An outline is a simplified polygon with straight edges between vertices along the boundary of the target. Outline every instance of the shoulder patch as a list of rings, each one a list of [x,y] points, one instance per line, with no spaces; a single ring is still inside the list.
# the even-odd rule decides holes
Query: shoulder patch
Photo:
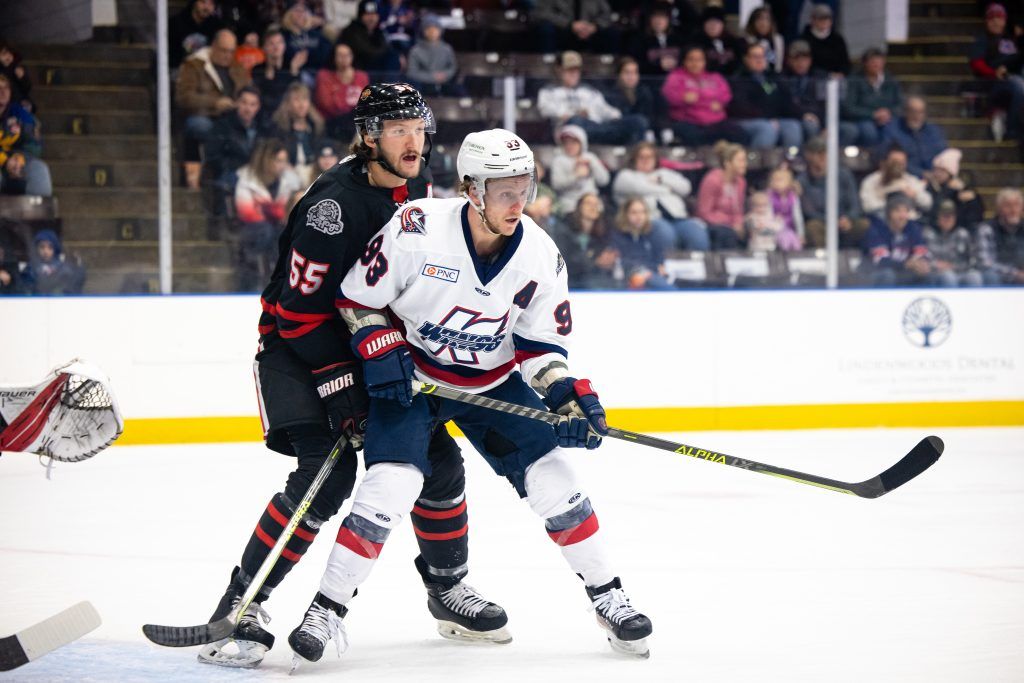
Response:
[[[306,225],[328,235],[336,235],[341,234],[344,228],[341,209],[338,203],[333,199],[323,199],[309,209],[306,215]]]
[[[426,232],[424,223],[425,217],[423,210],[417,206],[409,206],[402,211],[400,219],[400,227],[401,233],[408,233],[425,235]]]

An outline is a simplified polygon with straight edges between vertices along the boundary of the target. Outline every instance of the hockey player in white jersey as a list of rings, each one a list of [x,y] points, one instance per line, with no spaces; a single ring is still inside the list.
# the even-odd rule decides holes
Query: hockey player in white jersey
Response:
[[[313,604],[333,611],[339,641],[344,640],[342,618],[359,585],[367,578],[390,532],[412,511],[430,464],[426,456],[432,426],[452,419],[497,473],[507,478],[544,524],[574,573],[582,577],[597,616],[614,650],[645,657],[652,622],[630,604],[611,562],[606,558],[597,516],[572,467],[567,447],[597,448],[606,429],[605,412],[589,382],[569,376],[566,345],[573,328],[564,262],[551,239],[522,210],[536,194],[533,154],[525,142],[509,131],[497,129],[467,135],[456,160],[464,198],[418,200],[403,206],[369,244],[363,256],[344,277],[336,304],[353,334],[352,347],[363,360],[370,405],[365,455],[367,471],[334,547]],[[566,415],[559,427],[412,392],[413,378]],[[325,644],[322,639],[310,639],[321,651],[296,653],[307,659],[318,659]]]

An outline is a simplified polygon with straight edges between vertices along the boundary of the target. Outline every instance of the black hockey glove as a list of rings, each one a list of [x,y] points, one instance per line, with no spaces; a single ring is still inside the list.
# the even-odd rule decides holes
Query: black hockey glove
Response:
[[[313,371],[313,375],[317,393],[323,401],[331,433],[334,438],[339,438],[343,435],[348,435],[356,448],[360,447],[365,432],[369,401],[363,381],[361,369],[356,361],[347,361]]]
[[[552,412],[568,416],[570,420],[564,421],[555,427],[560,447],[584,447],[588,449],[594,449],[601,445],[602,437],[608,430],[605,411],[589,380],[578,380],[572,377],[563,377],[549,385],[544,402]]]
[[[404,339],[398,330],[380,325],[372,325],[362,328],[353,334],[351,344],[353,351],[365,361],[363,367],[368,395],[372,397],[398,401],[403,407],[411,407],[413,395],[411,382],[414,374],[414,365]]]

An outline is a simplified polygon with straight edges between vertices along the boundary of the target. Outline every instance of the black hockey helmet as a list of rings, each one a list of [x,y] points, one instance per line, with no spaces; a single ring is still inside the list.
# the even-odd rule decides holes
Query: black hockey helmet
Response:
[[[436,133],[436,126],[433,113],[417,89],[406,83],[382,83],[369,85],[362,90],[354,111],[354,122],[359,132],[374,138],[379,137],[383,127],[383,121],[423,118],[427,134]]]

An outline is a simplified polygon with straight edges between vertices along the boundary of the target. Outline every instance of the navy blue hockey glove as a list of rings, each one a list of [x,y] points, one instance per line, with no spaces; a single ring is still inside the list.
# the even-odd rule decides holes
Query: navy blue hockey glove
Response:
[[[356,354],[364,360],[363,370],[368,394],[371,397],[398,401],[403,407],[411,407],[413,394],[411,381],[414,373],[414,365],[401,333],[397,330],[379,325],[372,325],[360,329],[352,337],[351,345]]]
[[[548,388],[544,402],[550,411],[570,417],[555,428],[560,447],[584,447],[588,449],[594,449],[601,445],[601,437],[607,433],[606,413],[589,380],[578,380],[572,377],[564,377],[552,383]]]
[[[357,361],[349,361],[331,365],[312,372],[317,393],[323,402],[332,436],[337,439],[346,434],[352,441],[357,450],[361,445],[365,431],[369,401],[363,381],[362,372]]]

